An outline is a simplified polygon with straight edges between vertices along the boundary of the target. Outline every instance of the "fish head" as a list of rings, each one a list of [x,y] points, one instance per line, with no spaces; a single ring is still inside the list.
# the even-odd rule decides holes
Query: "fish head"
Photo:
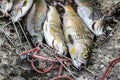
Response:
[[[22,12],[22,16],[26,15],[28,11],[31,7],[33,3],[33,0],[24,0],[24,2],[22,6],[21,7]]]
[[[57,37],[54,41],[54,44],[53,44],[56,49],[58,52],[58,54],[62,55],[66,55],[67,53],[67,48],[65,42],[58,38]]]
[[[11,18],[13,21],[14,22],[18,21],[21,17],[22,13],[22,12],[21,8],[17,8],[19,9],[15,9],[11,11]]]
[[[83,67],[81,66],[86,66],[87,60],[88,62],[89,54],[89,50],[86,45],[82,44],[77,44],[73,46],[70,48],[70,54],[73,61],[73,65],[78,69],[81,69]]]
[[[12,20],[15,22],[19,20],[20,20],[20,18],[26,15],[28,11],[31,7],[32,6],[33,0],[19,0],[21,1],[17,0],[19,1],[15,3],[17,4],[13,5],[13,7],[11,13]]]

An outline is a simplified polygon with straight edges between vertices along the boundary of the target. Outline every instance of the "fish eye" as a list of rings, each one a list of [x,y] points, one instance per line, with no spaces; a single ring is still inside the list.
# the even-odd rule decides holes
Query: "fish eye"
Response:
[[[1,3],[0,6],[1,10],[3,7],[3,5]]]
[[[76,58],[73,59],[76,60]]]
[[[12,17],[15,13],[15,11],[11,11],[11,12]]]
[[[89,56],[87,51],[83,53],[83,58],[86,59],[89,57]]]
[[[72,35],[70,35],[69,33],[68,38],[71,44],[74,44],[74,41]]]
[[[14,16],[16,16],[17,15],[16,11],[12,10],[14,11],[11,11],[11,15]]]
[[[10,2],[10,0],[6,0],[9,2]]]
[[[7,1],[4,1],[4,4],[7,4]]]

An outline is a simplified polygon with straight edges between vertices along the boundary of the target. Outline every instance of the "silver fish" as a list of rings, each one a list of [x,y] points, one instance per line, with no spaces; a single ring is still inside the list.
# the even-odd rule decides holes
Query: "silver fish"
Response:
[[[26,29],[29,33],[31,35],[33,44],[36,45],[38,43],[42,43],[43,39],[43,25],[46,17],[47,7],[47,6],[44,0],[35,0],[33,6],[32,7],[26,16],[23,20],[23,23],[25,27],[26,25]]]
[[[67,51],[67,49],[64,38],[63,31],[62,31],[60,18],[56,8],[54,7],[56,6],[49,6],[49,10],[50,9],[48,13],[47,14],[47,18],[44,24],[43,30],[44,32],[45,39],[48,45],[53,48],[57,50],[58,52],[58,54],[65,55],[66,55]]]
[[[14,22],[19,21],[21,18],[22,17],[26,15],[28,11],[31,7],[33,3],[33,0],[15,0],[13,4],[13,7],[11,11],[11,18],[13,21]]]
[[[64,15],[63,16],[63,22],[65,27],[64,28],[64,33],[67,45],[68,46],[70,55],[73,61],[74,66],[79,69],[81,68],[81,65],[86,65],[87,62],[90,56],[90,47],[92,46],[93,40],[93,35],[84,24],[77,14],[75,12],[71,6],[69,5],[62,5],[65,11]]]
[[[103,32],[104,25],[103,24],[103,19],[102,14],[99,10],[95,9],[91,3],[87,0],[74,0],[78,6],[77,9],[77,13],[78,13],[80,17],[87,26],[94,34],[94,35],[98,36],[106,33]]]

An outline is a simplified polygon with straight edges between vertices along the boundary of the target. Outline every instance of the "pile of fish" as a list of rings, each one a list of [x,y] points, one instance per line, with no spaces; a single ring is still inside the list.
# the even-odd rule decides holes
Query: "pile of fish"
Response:
[[[94,7],[89,1],[85,0],[74,0],[74,1],[77,5],[77,14],[75,11],[69,3],[68,1],[68,4],[63,4],[58,2],[57,4],[48,4],[44,1],[46,0],[1,0],[0,3],[0,10],[1,14],[0,18],[8,18],[10,22],[7,24],[3,26],[5,26],[9,24],[13,24],[15,27],[15,31],[18,36],[18,39],[21,44],[19,45],[23,47],[22,44],[23,44],[21,38],[19,37],[20,35],[21,34],[17,32],[17,29],[21,29],[23,35],[28,43],[26,44],[28,44],[30,48],[36,47],[40,45],[45,43],[52,48],[56,50],[58,54],[63,55],[65,56],[70,55],[71,58],[74,66],[78,69],[81,69],[81,66],[86,66],[87,63],[90,57],[91,49],[93,45],[94,40],[94,36],[98,36],[105,35],[104,30],[103,32],[104,26],[103,21],[104,17],[100,11],[94,8]],[[57,7],[57,5],[61,6],[61,7],[65,12],[62,17],[58,12],[56,5]],[[15,46],[14,44],[7,33],[3,31],[3,32],[13,45],[16,47],[17,43]],[[19,26],[19,28],[15,26],[18,24]],[[28,36],[29,34],[29,38]]]
[[[49,10],[47,13],[47,5],[44,0],[34,0],[36,1],[30,0],[17,0],[19,1],[9,0],[11,1],[5,0],[7,1],[1,1],[1,6],[2,6],[0,10],[3,15],[0,17],[7,17],[9,16],[13,23],[18,22],[21,18],[27,14],[26,18],[23,21],[24,25],[27,25],[23,27],[25,27],[29,33],[31,37],[32,43],[35,45],[33,46],[37,46],[37,44],[42,44],[43,40],[43,35],[44,35],[46,42],[49,46],[57,50],[58,50],[58,54],[65,55],[68,53],[67,51],[67,47],[74,64],[78,69],[82,66],[80,65],[86,65],[88,59],[90,55],[90,47],[92,46],[93,40],[93,36],[90,30],[95,34],[95,35],[99,35],[103,33],[102,30],[103,28],[101,17],[96,20],[92,20],[94,19],[94,15],[91,4],[90,7],[87,7],[87,5],[85,5],[83,4],[87,4],[89,5],[89,3],[85,1],[80,1],[76,0],[77,5],[78,4],[78,13],[80,16],[80,18],[77,14],[69,4],[65,5],[60,5],[64,8],[65,12],[63,18],[63,25],[60,19],[59,14],[55,6],[53,5],[49,5]],[[86,10],[88,14],[86,16]],[[84,7],[79,7],[82,5]],[[95,15],[98,16],[96,13]],[[88,28],[90,29],[89,31],[88,29]],[[28,14],[26,13],[29,12]],[[85,14],[85,19],[84,17]],[[6,6],[5,4],[6,2]],[[30,12],[29,10],[30,8]],[[10,10],[10,14],[9,12]],[[81,13],[82,12],[84,13]],[[85,23],[87,24],[84,24]]]

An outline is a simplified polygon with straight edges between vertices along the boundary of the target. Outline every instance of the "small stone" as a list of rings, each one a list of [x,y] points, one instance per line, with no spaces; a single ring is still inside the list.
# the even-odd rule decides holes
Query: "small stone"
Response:
[[[105,65],[100,65],[100,68],[103,68],[104,66]]]
[[[5,76],[4,76],[0,74],[0,80],[3,80]]]

